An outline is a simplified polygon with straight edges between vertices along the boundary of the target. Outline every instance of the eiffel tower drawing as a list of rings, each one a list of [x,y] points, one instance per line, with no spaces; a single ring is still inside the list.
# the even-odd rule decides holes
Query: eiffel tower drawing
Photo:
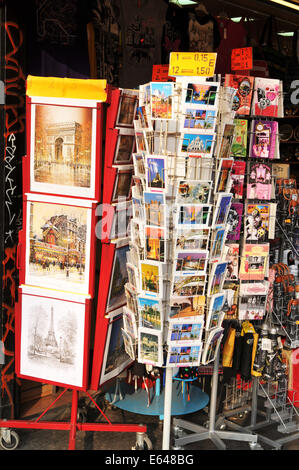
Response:
[[[56,340],[54,329],[54,319],[53,306],[51,306],[51,314],[50,325],[47,336],[46,335],[45,341],[45,345],[46,347],[51,349],[59,347],[58,346],[58,344]]]

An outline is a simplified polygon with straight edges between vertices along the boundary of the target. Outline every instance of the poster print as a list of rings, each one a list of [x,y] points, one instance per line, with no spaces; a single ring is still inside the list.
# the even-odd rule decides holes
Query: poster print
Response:
[[[132,359],[128,355],[126,351],[122,332],[123,328],[123,322],[122,309],[117,309],[109,314],[109,324],[107,332],[106,340],[99,385],[102,385],[118,375],[127,367],[132,363]]]
[[[129,169],[119,169],[116,175],[116,177],[112,198],[112,203],[116,203],[120,201],[128,200],[130,198],[131,194],[132,179],[133,173],[133,169],[131,168],[127,168]]]
[[[73,297],[71,302],[58,298],[50,298],[46,296],[29,295],[22,293],[20,353],[20,374],[47,382],[53,382],[81,388],[84,384],[84,359],[86,346],[85,339],[86,306]],[[65,299],[70,299],[70,295],[65,295]],[[45,293],[42,289],[40,293]]]
[[[68,201],[64,198],[55,198],[55,201],[61,201],[61,203],[52,203],[53,199],[40,196],[38,200],[27,200],[26,238],[26,253],[25,274],[26,284],[85,294],[89,294],[89,283],[91,236],[91,208],[80,206],[73,206],[63,203]]]
[[[188,321],[170,321],[169,324],[168,337],[167,342],[172,346],[178,345],[177,346],[201,344],[204,322],[204,317],[202,316],[196,320]]]
[[[124,289],[127,282],[128,284],[128,273],[126,265],[127,259],[127,253],[129,249],[129,245],[127,244],[115,248],[113,263],[109,287],[109,291],[107,299],[106,312],[109,312],[125,304],[126,302],[125,290]]]
[[[147,155],[145,156],[146,172],[146,189],[153,192],[162,191],[167,189],[166,172],[166,164],[165,157],[161,156]]]
[[[207,204],[210,202],[210,198],[212,186],[212,182],[207,181],[191,180],[180,180],[178,184],[176,202],[179,204]]]
[[[96,170],[96,137],[97,115],[96,103],[91,106],[82,106],[81,100],[67,100],[71,105],[66,105],[54,100],[54,104],[46,104],[32,103],[30,107],[31,115],[30,142],[30,176],[31,190],[43,193],[48,193],[60,195],[91,198],[95,198]]]
[[[134,131],[130,129],[120,129],[117,139],[113,162],[114,165],[127,165],[132,163],[132,155],[135,149],[135,138]]]
[[[163,319],[162,304],[159,300],[153,299],[149,299],[144,297],[138,296],[137,299],[138,304],[139,320],[139,327],[144,328],[158,330],[163,330]]]
[[[161,332],[156,332],[152,330],[144,328],[139,328],[138,349],[138,362],[158,366],[162,366],[163,362],[162,351],[162,336]]]
[[[138,92],[133,90],[121,89],[121,93],[120,97],[118,110],[116,120],[115,127],[133,127],[133,123],[136,115],[136,111],[138,95]]]
[[[204,295],[197,296],[193,296],[185,297],[187,296],[179,297],[174,296],[170,298],[170,308],[169,319],[174,320],[190,318],[197,317],[201,315],[203,316],[205,311],[205,305],[206,299]]]
[[[173,102],[174,86],[172,82],[150,82],[151,104],[151,119],[162,119],[173,120]]]
[[[167,367],[194,367],[199,366],[202,349],[202,345],[190,346],[169,346],[167,360]]]
[[[205,324],[206,331],[216,328],[221,326],[223,318],[224,318],[224,312],[223,308],[226,297],[226,293],[225,292],[223,293],[215,294],[211,296],[209,306],[208,312],[206,320],[206,326]]]

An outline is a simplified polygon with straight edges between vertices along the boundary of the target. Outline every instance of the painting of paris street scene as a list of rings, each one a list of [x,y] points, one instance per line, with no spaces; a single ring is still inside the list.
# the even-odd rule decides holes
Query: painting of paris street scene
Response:
[[[27,243],[26,283],[43,287],[55,288],[78,293],[88,293],[89,253],[90,223],[90,214],[88,209],[79,207],[41,202],[30,202],[28,206]]]
[[[34,183],[55,185],[55,187],[62,185],[64,190],[64,194],[87,196],[92,194],[87,193],[92,189],[92,176],[95,172],[93,167],[95,160],[94,152],[92,142],[92,108],[68,106],[42,105],[35,105],[35,119],[32,124],[34,127],[31,138],[32,146],[34,145]],[[69,191],[66,193],[66,186]]]
[[[22,295],[22,327],[20,373],[24,375],[50,381],[81,387],[83,378],[84,338],[85,304],[80,304],[76,302],[68,302],[61,300],[28,295]]]

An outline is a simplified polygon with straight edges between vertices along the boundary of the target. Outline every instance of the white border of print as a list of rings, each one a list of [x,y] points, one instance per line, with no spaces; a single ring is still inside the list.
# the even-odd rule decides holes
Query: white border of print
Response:
[[[179,320],[173,319],[169,320],[167,343],[172,346],[179,346],[200,345],[202,342],[202,338],[204,327],[204,316],[198,316],[198,318],[190,320],[186,319],[177,319]],[[200,330],[197,338],[195,339],[171,340],[171,336],[173,332],[173,326],[176,325],[184,325],[182,324],[194,325],[198,325],[200,326]]]
[[[134,131],[132,128],[123,128],[123,127],[119,129],[119,131],[115,148],[115,152],[114,152],[112,164],[115,165],[131,165],[132,163],[132,155],[134,151],[135,146]],[[132,144],[131,149],[127,151],[131,154],[129,160],[119,160],[117,159],[119,151],[120,141],[120,140],[122,136],[132,136]]]
[[[33,97],[30,105],[31,109],[30,136],[30,150],[31,154],[30,163],[30,185],[31,191],[54,194],[64,196],[73,196],[87,198],[94,198],[95,194],[95,178],[96,156],[96,149],[97,119],[97,110],[96,108],[97,102],[92,100],[69,99],[49,98]],[[90,187],[82,187],[70,185],[62,185],[53,183],[41,182],[35,181],[35,174],[34,170],[35,162],[35,128],[36,124],[35,120],[36,112],[36,105],[45,106],[52,106],[77,107],[92,108],[91,152],[90,161]]]
[[[175,192],[176,190],[176,203],[177,205],[194,204],[209,204],[210,202],[211,197],[211,193],[213,185],[212,181],[196,180],[194,180],[179,178],[176,184]],[[182,183],[185,183],[193,186],[209,186],[209,190],[207,200],[203,202],[198,200],[192,201],[190,203],[190,197],[185,198],[179,194],[179,188]]]
[[[138,362],[145,364],[154,365],[160,367],[162,366],[163,362],[162,340],[162,332],[156,330],[144,328],[139,328],[138,335]],[[158,349],[157,354],[157,361],[153,361],[146,359],[144,359],[141,344],[141,335],[143,334],[151,335],[157,337],[157,345]]]

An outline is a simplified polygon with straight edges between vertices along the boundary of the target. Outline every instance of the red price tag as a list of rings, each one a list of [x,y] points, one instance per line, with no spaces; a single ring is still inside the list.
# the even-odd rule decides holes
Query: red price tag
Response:
[[[168,75],[169,71],[169,65],[167,64],[163,64],[161,65],[153,65],[152,70],[152,81],[160,82],[175,81],[175,78]]]
[[[253,67],[253,56],[252,47],[246,47],[248,48],[244,48],[232,49],[231,60],[231,70],[234,71],[251,70]]]

